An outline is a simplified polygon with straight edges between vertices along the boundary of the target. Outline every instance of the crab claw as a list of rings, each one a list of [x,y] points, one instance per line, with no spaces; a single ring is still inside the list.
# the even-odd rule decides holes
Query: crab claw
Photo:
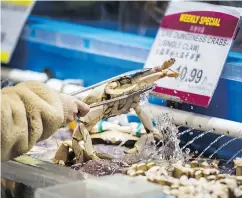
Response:
[[[169,59],[170,60],[164,62],[161,66],[156,67],[156,72],[160,72],[171,67],[175,62],[175,60],[176,59],[173,58]]]
[[[167,61],[165,61],[161,67],[162,71],[163,70],[170,68],[175,62],[175,59],[173,58],[172,58]]]

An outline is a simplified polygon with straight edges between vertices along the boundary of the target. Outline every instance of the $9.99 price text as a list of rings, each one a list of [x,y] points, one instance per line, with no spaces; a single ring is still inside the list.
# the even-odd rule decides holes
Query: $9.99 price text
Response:
[[[204,73],[202,69],[193,68],[191,69],[186,66],[182,66],[182,65],[180,66],[176,69],[179,73],[180,75],[178,79],[183,82],[187,82],[191,83],[200,84],[204,81],[206,77],[204,77]]]

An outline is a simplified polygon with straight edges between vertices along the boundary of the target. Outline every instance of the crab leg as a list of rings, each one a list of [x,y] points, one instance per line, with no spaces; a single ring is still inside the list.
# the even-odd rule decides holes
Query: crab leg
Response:
[[[161,134],[158,130],[158,129],[153,126],[152,120],[148,113],[140,106],[138,106],[134,108],[135,111],[138,116],[143,124],[145,129],[147,133],[148,134],[143,135],[136,143],[134,147],[130,150],[126,151],[126,153],[133,154],[141,151],[146,144],[148,143],[147,140],[151,141],[149,140],[153,139],[154,141],[154,137],[157,137],[159,139],[161,138]]]
[[[75,130],[74,130],[73,134],[72,143],[72,147],[76,157],[77,162],[81,162],[84,161],[83,159],[85,153],[87,155],[85,156],[91,159],[98,159],[98,158],[95,153],[95,151],[93,147],[90,135],[87,129],[83,123],[79,123]],[[84,142],[84,150],[79,144],[79,143],[82,139]]]
[[[167,77],[172,77],[177,78],[180,74],[178,72],[171,69],[167,69],[171,72],[169,74],[167,71]]]
[[[160,79],[166,77],[172,77],[177,78],[179,75],[179,73],[175,71],[171,71],[166,70],[152,74],[148,76],[143,77],[140,79],[139,80],[136,85],[139,86],[141,85],[139,84],[147,84],[153,82],[155,82]]]
[[[159,133],[159,132],[153,125],[152,120],[148,112],[146,112],[140,105],[134,108],[134,109],[136,113],[140,119],[144,127],[147,132],[148,133],[152,132],[155,133]]]
[[[65,141],[60,144],[62,145],[57,145],[58,147],[58,149],[54,157],[54,162],[56,163],[60,163],[62,160],[65,164],[67,162],[69,153],[69,148],[71,148],[72,147],[70,142],[69,141]]]

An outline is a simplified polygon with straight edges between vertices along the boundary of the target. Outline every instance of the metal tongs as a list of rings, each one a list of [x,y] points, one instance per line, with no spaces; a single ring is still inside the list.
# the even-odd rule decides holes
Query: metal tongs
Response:
[[[88,106],[91,108],[92,108],[103,105],[115,102],[120,100],[127,99],[131,97],[135,97],[134,96],[142,94],[150,90],[154,89],[154,86],[149,86],[151,87],[148,87],[144,89],[134,92],[130,94],[121,96],[116,98],[105,101],[100,102],[91,104],[91,105]]]
[[[129,97],[134,97],[134,96],[142,94],[150,90],[152,90],[156,87],[154,86],[149,86],[151,87],[146,87],[146,88],[132,93],[127,95],[122,96],[112,99],[105,101],[94,103],[88,106],[91,108],[92,108],[100,106],[111,103],[121,100],[131,98]],[[77,115],[75,118],[75,119],[77,123],[80,123],[80,119]]]
[[[144,69],[135,70],[128,72],[124,73],[120,75],[116,76],[112,78],[110,78],[101,82],[95,84],[83,89],[79,90],[76,91],[69,94],[69,95],[74,96],[75,96],[82,93],[94,88],[101,85],[117,79],[123,76],[132,75],[133,75],[143,72],[150,70],[152,68],[146,68]]]
[[[144,68],[146,69],[141,69],[128,72],[122,74],[109,79],[103,81],[95,84],[86,88],[73,92],[69,95],[74,96],[75,96],[79,94],[94,88],[96,87],[104,84],[117,79],[123,76],[128,75],[133,75],[150,70],[152,68]],[[95,107],[100,106],[111,103],[121,100],[136,96],[153,89],[154,87],[155,86],[151,86],[146,88],[130,94],[122,96],[112,99],[105,101],[100,102],[89,105],[90,108],[94,108]]]

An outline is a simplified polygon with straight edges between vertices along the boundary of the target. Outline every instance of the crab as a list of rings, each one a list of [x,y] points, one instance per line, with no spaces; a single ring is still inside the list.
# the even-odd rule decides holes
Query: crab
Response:
[[[76,127],[73,132],[72,137],[72,148],[75,154],[76,160],[77,163],[81,163],[83,154],[85,152],[89,159],[99,159],[92,144],[90,133],[91,129],[101,120],[102,120],[119,115],[128,113],[133,108],[140,119],[147,133],[141,136],[139,140],[135,143],[134,147],[125,152],[129,154],[134,154],[140,151],[142,146],[148,140],[146,139],[152,136],[159,139],[161,138],[161,134],[155,126],[153,126],[152,120],[149,115],[139,104],[141,100],[141,95],[133,95],[127,98],[119,100],[114,102],[92,108],[86,116],[80,118]],[[137,73],[132,76],[123,76],[117,79],[104,84],[98,86],[94,88],[89,92],[87,96],[79,99],[83,102],[89,105],[103,101],[116,98],[122,96],[131,94],[138,91],[143,90],[149,87],[155,86],[155,82],[165,77],[177,78],[179,75],[179,73],[170,69],[171,66],[175,63],[175,59],[171,58],[160,66],[154,67],[142,72]],[[81,141],[85,141],[84,147],[81,147],[79,143]]]

